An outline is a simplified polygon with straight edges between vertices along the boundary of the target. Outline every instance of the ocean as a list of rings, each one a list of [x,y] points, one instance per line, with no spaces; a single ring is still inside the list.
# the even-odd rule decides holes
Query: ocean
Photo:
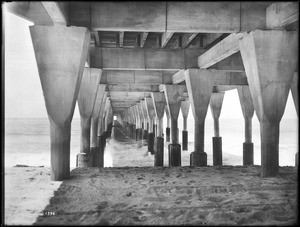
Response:
[[[38,119],[28,118],[11,118],[5,120],[5,167],[11,167],[20,164],[34,166],[50,166],[50,128],[48,119],[36,118]],[[220,118],[220,136],[222,137],[223,165],[242,165],[242,154],[244,138],[244,119],[230,119]],[[125,154],[122,150],[132,150],[137,148],[135,142],[118,142],[110,141],[105,152],[105,166],[147,166],[152,165],[153,156],[141,155],[139,156],[135,151],[126,153],[126,159],[121,155]],[[287,119],[283,118],[280,125],[279,162],[280,166],[295,166],[295,155],[298,150],[298,119]],[[80,148],[80,119],[74,118],[72,122],[71,133],[71,161],[70,165],[72,169],[76,167],[76,156],[79,152]],[[254,164],[259,166],[261,161],[260,150],[260,135],[259,122],[254,115],[252,126],[252,138],[254,145]],[[213,121],[211,118],[207,118],[205,125],[205,151],[208,156],[208,165],[212,165],[212,151]],[[188,123],[188,138],[189,144],[188,151],[182,151],[183,158],[182,165],[189,165],[189,153],[193,151],[194,132],[193,119],[189,114]],[[178,120],[179,132],[179,138],[181,143],[182,119],[180,115]],[[167,143],[165,143],[165,164],[167,167]],[[164,118],[164,130],[166,126],[166,118]],[[146,145],[142,148],[147,151]]]

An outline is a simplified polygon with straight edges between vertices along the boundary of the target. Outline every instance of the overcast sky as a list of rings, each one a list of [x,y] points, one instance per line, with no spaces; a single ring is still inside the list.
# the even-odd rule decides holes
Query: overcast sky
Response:
[[[29,26],[34,24],[30,22],[7,12],[3,12],[4,19],[2,23],[4,22],[5,42],[5,118],[47,118],[47,114],[37,68],[33,48],[29,31]],[[220,118],[241,118],[242,114],[237,92],[236,90],[225,92],[225,94]],[[284,115],[283,118],[297,118],[296,112],[292,97],[290,92]],[[74,118],[79,118],[79,113],[76,103]],[[211,118],[210,110],[208,110],[207,117]],[[188,117],[192,117],[191,111]]]

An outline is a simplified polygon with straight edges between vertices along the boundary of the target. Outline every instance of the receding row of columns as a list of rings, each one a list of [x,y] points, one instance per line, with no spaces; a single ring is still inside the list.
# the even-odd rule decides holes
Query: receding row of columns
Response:
[[[253,165],[252,120],[254,109],[260,122],[261,134],[261,154],[262,170],[261,174],[263,177],[276,176],[279,170],[279,123],[283,114],[286,103],[289,90],[291,89],[298,115],[298,95],[296,91],[298,80],[298,73],[294,73],[298,62],[297,55],[297,34],[294,32],[278,31],[253,31],[243,37],[239,42],[240,49],[248,80],[249,86],[238,86],[238,93],[244,118],[245,141],[243,144],[243,165]],[[207,166],[207,155],[204,149],[204,140],[205,120],[209,103],[214,121],[214,137],[212,138],[213,150],[213,165],[222,165],[222,138],[220,135],[219,119],[225,92],[213,93],[214,80],[219,70],[202,69],[189,69],[184,71],[187,90],[195,121],[194,140],[194,150],[191,154],[189,163],[193,166]],[[186,129],[186,117],[189,111],[185,107],[186,100],[182,101],[183,85],[161,85],[161,89],[165,96],[160,96],[160,104],[165,97],[167,119],[166,136],[166,140],[169,141],[170,121],[171,123],[171,142],[168,146],[169,158],[169,166],[181,166],[181,146],[178,139],[179,135],[178,128],[178,114],[181,107],[184,120],[183,131],[183,141],[185,141]],[[158,128],[158,132],[162,132],[162,122],[163,110],[161,110],[162,116],[157,115]],[[159,94],[152,93],[152,97],[155,110],[159,109],[157,98]],[[163,159],[159,155],[155,153],[155,160],[159,160]],[[155,161],[155,164],[163,165],[163,161],[161,162]],[[298,152],[296,155],[296,166],[298,157]],[[162,135],[155,138],[162,138]]]
[[[109,101],[100,98],[103,89],[99,84],[101,70],[84,69],[84,64],[87,58],[90,36],[86,28],[55,25],[53,26],[31,26],[30,30],[40,78],[50,125],[51,153],[51,180],[60,180],[68,178],[70,174],[70,146],[71,124],[77,97],[81,118],[81,140],[80,153],[77,160],[77,165],[101,166],[103,162],[101,155],[93,155],[97,148],[101,147],[104,142],[100,136],[109,137],[112,125],[112,109]],[[298,60],[298,36],[297,32],[274,30],[263,31],[255,30],[243,36],[238,42],[249,86],[237,88],[245,121],[245,141],[243,147],[243,164],[253,164],[253,145],[251,135],[252,128],[251,123],[254,110],[260,122],[261,144],[261,173],[262,177],[276,176],[279,171],[279,129],[280,121],[284,112],[289,90],[291,89],[298,115],[298,95],[297,91],[298,73],[295,73]],[[169,146],[169,166],[181,166],[181,147],[179,143],[178,116],[182,101],[183,85],[162,85],[162,93],[152,93],[153,112],[149,111],[150,106],[147,101],[138,105],[130,110],[133,117],[132,123],[136,125],[135,136],[140,140],[146,140],[149,134],[153,132],[154,138],[153,152],[155,157],[154,166],[163,166],[163,115],[166,106],[169,113],[171,126],[171,142]],[[214,121],[215,134],[213,139],[214,163],[220,163],[222,153],[218,119],[219,119],[224,93],[212,94],[215,76],[219,74],[217,70],[207,69],[187,69],[184,73],[190,103],[195,121],[194,138],[194,150],[191,154],[191,166],[207,166],[207,155],[204,150],[204,139],[205,119],[210,102]],[[156,121],[157,128],[153,127],[154,114]],[[184,120],[184,129],[186,129],[186,120]],[[166,140],[169,134],[166,130]],[[87,156],[92,156],[92,162]]]

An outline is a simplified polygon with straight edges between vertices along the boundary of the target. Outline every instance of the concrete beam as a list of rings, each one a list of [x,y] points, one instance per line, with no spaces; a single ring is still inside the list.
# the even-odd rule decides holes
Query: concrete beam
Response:
[[[170,39],[173,35],[175,33],[171,32],[164,32],[161,37],[161,48],[164,48],[167,44]]]
[[[209,67],[226,58],[235,53],[239,51],[239,45],[238,40],[242,38],[243,37],[243,33],[234,33],[225,38],[217,44],[200,56],[198,58],[198,64],[199,68],[203,68],[204,69]]]
[[[164,109],[166,104],[165,95],[162,93],[151,93],[151,97],[152,97],[153,104],[155,111],[156,117],[160,119],[163,117],[164,113]]]
[[[266,8],[266,25],[267,29],[281,29],[299,20],[299,3],[297,2],[276,2]]]
[[[216,76],[214,82],[214,86],[225,85],[248,85],[246,74],[243,72],[230,72],[218,70],[215,70],[216,74]],[[186,77],[185,76],[185,72],[188,70],[181,70],[172,76],[173,85],[174,84],[178,84],[184,81],[185,81]]]
[[[101,68],[111,70],[154,70],[177,70],[190,68],[194,68],[198,67],[197,57],[203,53],[203,50],[189,49],[164,50],[146,49],[112,48],[108,48],[90,47],[90,63],[91,67],[96,68]]]
[[[197,35],[199,33],[186,33],[188,34],[184,34],[182,38],[182,46],[180,47],[185,48],[189,46],[189,45],[194,39]]]
[[[114,92],[158,92],[159,90],[159,85],[147,85],[125,84],[124,85],[118,84],[115,85],[109,84],[107,86],[107,91]]]
[[[123,47],[124,35],[124,31],[120,31],[122,32],[119,32],[119,47]]]
[[[67,25],[67,20],[62,10],[57,2],[45,1],[47,2],[41,2],[45,8],[47,12],[51,18],[54,24]]]
[[[42,3],[43,2],[31,2],[27,1],[29,2],[5,2],[4,5],[4,9],[9,12],[17,16],[19,16],[34,23],[36,25],[40,25],[51,26],[54,24],[52,19],[49,15]]]
[[[239,51],[234,54],[222,60],[208,68],[209,69],[215,69],[224,71],[237,72],[245,72],[245,71],[241,55]]]
[[[147,32],[142,32],[140,40],[140,47],[143,48],[149,33]]]
[[[157,70],[104,70],[102,78],[100,83],[105,84],[133,84],[150,85],[171,84],[172,82],[172,75],[178,71],[176,70],[167,71]]]

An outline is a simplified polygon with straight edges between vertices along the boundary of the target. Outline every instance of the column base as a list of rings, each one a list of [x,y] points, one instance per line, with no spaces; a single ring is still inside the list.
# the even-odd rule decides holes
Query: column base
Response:
[[[182,131],[182,150],[188,150],[188,131]]]
[[[181,145],[179,144],[170,144],[168,145],[169,157],[169,166],[181,166]]]
[[[148,132],[148,152],[151,152],[149,153],[154,154],[154,133],[150,132],[149,134]]]
[[[99,147],[92,147],[91,149],[91,153],[93,156],[93,167],[104,167],[104,150]]]
[[[163,166],[164,160],[164,139],[160,137],[155,137],[154,140],[154,166]]]
[[[202,166],[207,166],[207,154],[204,152],[197,152],[193,151],[195,152],[191,152],[190,157],[190,165],[193,166],[199,167]]]
[[[93,156],[92,154],[80,153],[78,155],[77,153],[76,162],[76,167],[93,167]]]
[[[170,127],[167,127],[166,130],[166,142],[170,142]]]
[[[143,144],[142,142],[143,146],[146,146],[148,143],[148,130],[142,130],[142,136]]]
[[[243,163],[244,167],[246,165],[252,165],[254,164],[253,157],[254,153],[253,152],[253,143],[249,143],[245,142],[244,144],[243,142]]]
[[[212,137],[213,147],[213,166],[215,166],[222,165],[222,137]]]

